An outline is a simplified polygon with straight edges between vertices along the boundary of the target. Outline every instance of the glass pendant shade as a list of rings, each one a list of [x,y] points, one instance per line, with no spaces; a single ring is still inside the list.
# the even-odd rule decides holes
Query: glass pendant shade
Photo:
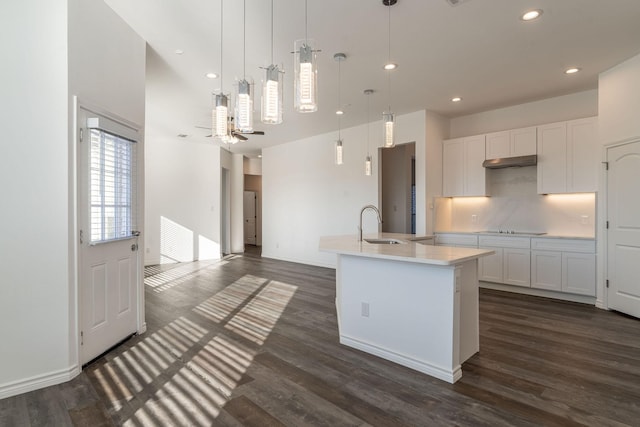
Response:
[[[253,126],[253,98],[251,88],[252,84],[245,78],[238,82],[235,106],[235,127],[237,131],[245,133],[251,133],[254,131]]]
[[[295,74],[294,78],[295,84],[295,107],[296,111],[304,113],[317,111],[317,69],[316,54],[312,46],[313,40],[297,40],[294,44],[294,56],[295,60],[294,65]]]
[[[283,81],[282,74],[277,65],[271,65],[266,68],[265,80],[263,81],[262,92],[262,98],[261,121],[266,124],[281,124],[283,120],[282,112],[283,106],[283,97],[282,93]]]
[[[223,140],[229,136],[228,117],[228,97],[221,93],[215,95],[214,108],[212,112],[212,132],[213,136]]]
[[[335,161],[336,165],[342,165],[343,163],[343,141],[340,139],[336,141],[335,150]]]
[[[367,176],[371,176],[372,172],[372,159],[370,155],[368,155],[366,156],[365,165],[365,175]]]
[[[384,133],[384,148],[390,148],[395,146],[394,137],[394,126],[395,118],[394,113],[390,112],[383,113]]]

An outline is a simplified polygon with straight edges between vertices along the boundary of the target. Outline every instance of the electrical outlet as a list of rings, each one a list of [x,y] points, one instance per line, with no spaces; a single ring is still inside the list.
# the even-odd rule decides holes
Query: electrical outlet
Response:
[[[471,223],[473,224],[477,224],[478,220],[478,216],[476,214],[472,214],[471,217]]]
[[[369,312],[370,306],[369,308],[369,303],[362,302],[361,305],[361,316],[364,317],[369,317]]]
[[[588,225],[589,221],[589,216],[587,215],[581,215],[581,221],[580,219],[581,224],[586,225]]]

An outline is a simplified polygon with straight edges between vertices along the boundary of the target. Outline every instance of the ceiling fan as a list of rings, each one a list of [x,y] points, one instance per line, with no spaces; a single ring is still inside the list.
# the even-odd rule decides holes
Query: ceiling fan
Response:
[[[247,141],[248,139],[247,135],[263,135],[266,133],[263,131],[259,131],[255,130],[251,133],[245,132],[241,132],[235,129],[233,117],[229,117],[229,128],[231,136],[235,137],[240,141]],[[211,130],[211,127],[199,126],[194,127],[204,129]],[[204,136],[207,137],[212,137],[212,134]]]

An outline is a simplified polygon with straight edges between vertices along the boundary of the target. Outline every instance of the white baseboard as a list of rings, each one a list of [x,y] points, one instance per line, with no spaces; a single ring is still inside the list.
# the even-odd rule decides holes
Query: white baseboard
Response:
[[[81,371],[79,365],[73,365],[67,369],[51,372],[12,382],[0,385],[0,399],[1,399],[25,393],[46,387],[55,385],[69,381],[79,375]]]
[[[347,346],[352,347],[410,368],[447,382],[453,384],[462,377],[462,370],[460,365],[451,370],[446,369],[440,366],[433,365],[423,360],[419,360],[412,357],[383,348],[344,335],[340,335],[340,343]]]
[[[596,305],[596,298],[594,297],[545,290],[539,289],[515,286],[482,281],[479,281],[479,287],[481,288],[492,289],[528,295],[537,296],[573,302],[583,303],[585,304]]]

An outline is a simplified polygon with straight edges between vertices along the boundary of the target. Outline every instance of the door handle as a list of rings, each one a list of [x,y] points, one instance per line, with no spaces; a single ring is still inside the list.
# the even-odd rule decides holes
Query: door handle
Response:
[[[138,244],[132,244],[131,247],[131,251],[133,251],[134,252],[138,250]]]

